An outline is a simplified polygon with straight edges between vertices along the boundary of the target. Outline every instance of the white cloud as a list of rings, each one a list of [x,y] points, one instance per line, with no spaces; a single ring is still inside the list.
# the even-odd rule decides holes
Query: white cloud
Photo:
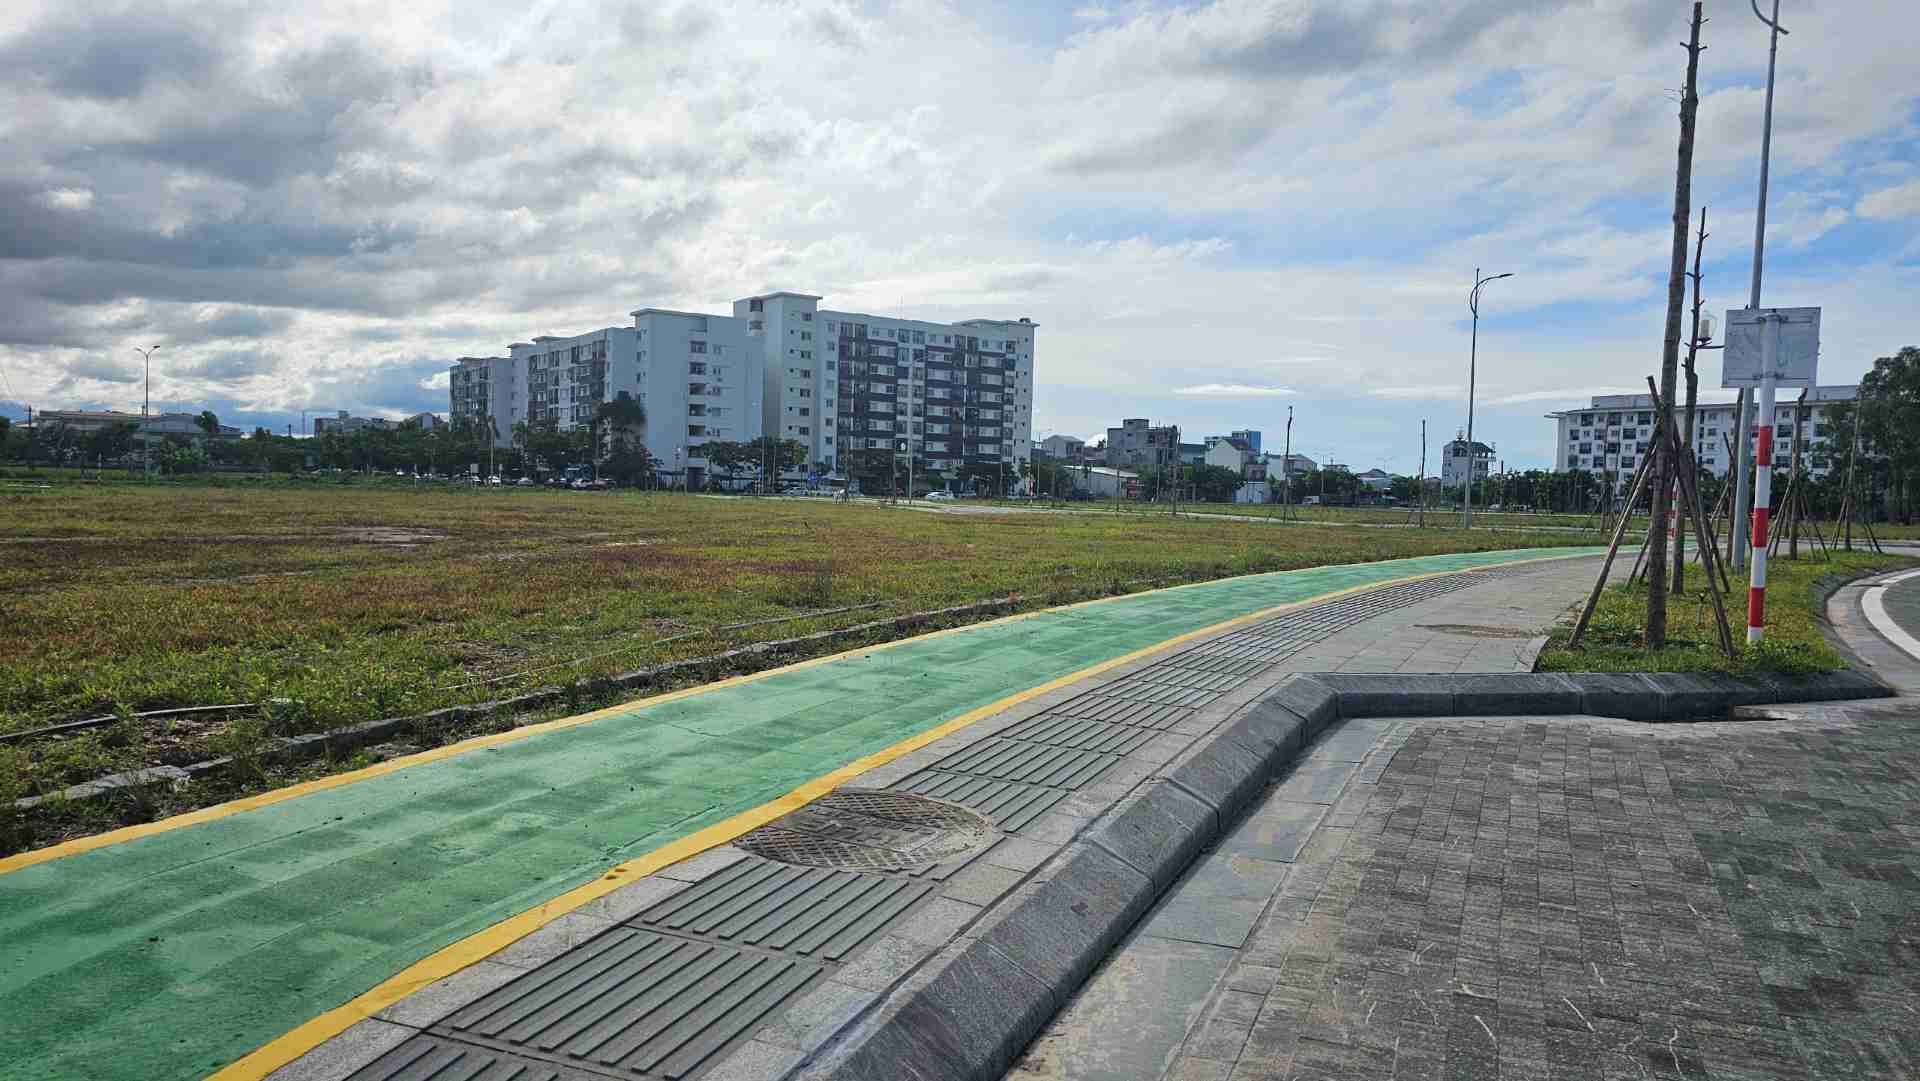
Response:
[[[1285,387],[1236,384],[1208,383],[1177,388],[1173,393],[1185,397],[1249,398],[1296,396],[1298,391]]]
[[[1588,387],[1575,389],[1541,390],[1504,395],[1490,399],[1485,404],[1497,406],[1541,402],[1582,402],[1594,396],[1635,393],[1635,387]]]
[[[42,203],[51,209],[65,211],[79,211],[88,209],[94,202],[94,192],[89,188],[57,188],[44,191],[41,196]]]
[[[1395,385],[1369,388],[1364,392],[1370,397],[1399,400],[1465,400],[1465,387],[1446,385]]]
[[[1855,211],[1860,217],[1876,220],[1891,220],[1920,216],[1920,179],[1903,184],[1873,192],[1860,199]]]
[[[1091,22],[1104,22],[1115,17],[1114,12],[1106,8],[1097,6],[1084,6],[1073,10],[1072,17],[1077,20]]]

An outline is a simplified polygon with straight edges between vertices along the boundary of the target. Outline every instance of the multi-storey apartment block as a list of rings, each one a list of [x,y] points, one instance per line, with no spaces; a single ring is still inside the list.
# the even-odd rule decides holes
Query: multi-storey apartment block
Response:
[[[1555,470],[1579,470],[1609,475],[1617,489],[1624,489],[1649,449],[1653,435],[1654,409],[1651,394],[1593,396],[1590,408],[1546,414],[1557,423]],[[1836,403],[1851,403],[1857,395],[1857,386],[1820,386],[1808,391],[1806,426],[1802,433],[1805,466],[1813,476],[1823,476],[1845,458],[1826,445],[1828,409]],[[1732,402],[1701,403],[1696,407],[1694,447],[1701,465],[1717,476],[1725,476],[1733,461],[1728,448],[1735,443],[1737,422]],[[1794,421],[1796,392],[1783,391],[1771,421],[1756,419],[1755,426],[1770,425],[1775,443],[1774,460],[1778,468],[1787,468],[1791,453]]]
[[[762,344],[765,360],[764,429],[776,438],[797,440],[808,447],[810,460],[830,470],[849,468],[857,454],[883,452],[907,457],[916,473],[956,475],[965,470],[1008,469],[1010,476],[1030,456],[1035,324],[1030,320],[971,320],[948,324],[817,308],[819,296],[778,292],[735,301],[734,315]]]
[[[455,362],[449,373],[450,419],[457,426],[476,425],[482,430],[492,432],[498,446],[507,445],[515,419],[524,419],[524,408],[511,359],[507,357],[462,357]]]
[[[624,393],[637,398],[647,411],[646,445],[663,467],[697,485],[707,466],[699,447],[709,440],[748,441],[766,434],[806,446],[809,470],[844,471],[856,452],[883,452],[923,475],[1004,468],[1010,478],[1030,455],[1035,324],[1029,320],[971,320],[950,324],[818,309],[819,296],[777,292],[735,301],[731,317],[644,307],[633,312],[634,325],[513,344],[508,358],[462,358],[451,371],[450,392],[455,418],[489,416],[500,444],[510,441],[515,423],[569,427],[589,425],[598,406]]]

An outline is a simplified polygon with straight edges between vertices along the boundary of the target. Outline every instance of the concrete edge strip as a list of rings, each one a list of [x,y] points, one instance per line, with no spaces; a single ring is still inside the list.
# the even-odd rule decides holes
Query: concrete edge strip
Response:
[[[1811,677],[1746,679],[1690,674],[1295,675],[1287,677],[1227,717],[1093,820],[1017,889],[983,913],[956,938],[905,974],[889,993],[822,1040],[782,1076],[803,1081],[997,1081],[1126,933],[1205,848],[1336,718],[1411,716],[1539,716],[1579,713],[1637,721],[1728,718],[1738,706],[1891,697],[1896,692],[1860,672],[1833,672]]]
[[[1892,645],[1916,660],[1920,660],[1920,640],[1900,626],[1886,610],[1884,600],[1888,587],[1909,578],[1920,576],[1920,570],[1902,573],[1866,584],[1862,594],[1862,610],[1865,617],[1875,630]]]

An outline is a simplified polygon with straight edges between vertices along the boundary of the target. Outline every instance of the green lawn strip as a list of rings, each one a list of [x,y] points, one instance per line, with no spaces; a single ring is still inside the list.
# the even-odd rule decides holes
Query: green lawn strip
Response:
[[[1572,619],[1556,629],[1538,661],[1538,671],[1777,673],[1806,674],[1843,668],[1846,663],[1822,636],[1825,597],[1836,583],[1866,574],[1917,565],[1910,557],[1859,552],[1835,552],[1829,557],[1803,555],[1798,561],[1779,557],[1769,560],[1765,639],[1755,647],[1746,644],[1746,582],[1740,578],[1726,604],[1738,655],[1730,661],[1718,646],[1714,614],[1697,565],[1688,567],[1686,595],[1668,598],[1668,645],[1652,652],[1644,648],[1646,590],[1643,582],[1612,586],[1603,592],[1580,649],[1567,648]]]
[[[1561,553],[1564,549],[1461,554],[1245,577],[974,628],[657,705],[640,702],[621,714],[0,876],[0,1047],[0,1078],[186,1079],[199,1076],[370,987],[438,948],[597,876],[608,867],[776,797],[811,778],[1015,691],[1223,619],[1327,592],[1417,574]]]

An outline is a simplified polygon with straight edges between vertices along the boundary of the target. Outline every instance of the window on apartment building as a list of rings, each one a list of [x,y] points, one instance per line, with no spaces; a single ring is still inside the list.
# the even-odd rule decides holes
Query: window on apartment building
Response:
[[[762,299],[757,298],[749,299],[749,310],[752,312],[760,312],[764,311],[764,303]]]
[[[811,388],[800,388],[798,391],[798,397],[805,399],[811,397]]]
[[[811,350],[799,350],[799,357],[804,360],[811,360],[813,356]]]
[[[705,354],[707,351],[707,343],[702,340],[691,340],[689,343],[689,352],[696,354]]]
[[[708,367],[706,363],[702,362],[689,362],[688,370],[690,375],[704,375],[708,374]]]
[[[803,322],[813,322],[813,313],[809,312],[801,312],[801,318]]]

